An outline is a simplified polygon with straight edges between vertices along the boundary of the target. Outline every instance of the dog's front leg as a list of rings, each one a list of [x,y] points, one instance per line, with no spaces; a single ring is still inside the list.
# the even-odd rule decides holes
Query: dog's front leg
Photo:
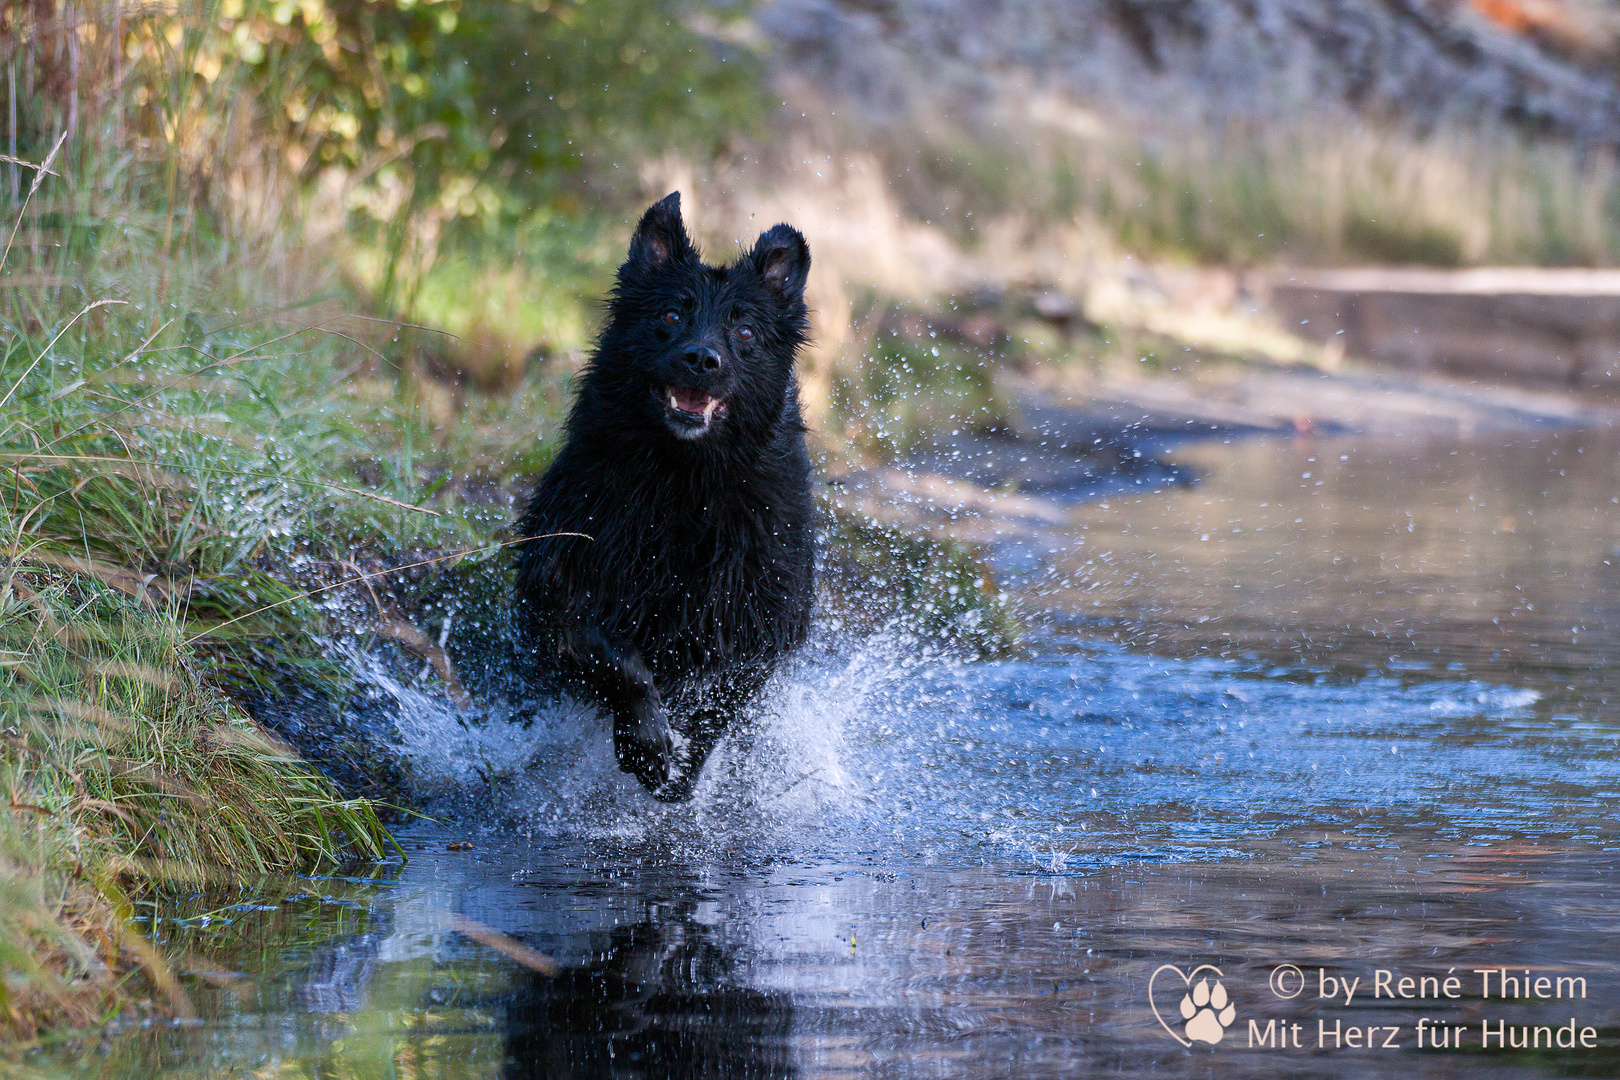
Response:
[[[588,627],[569,635],[568,647],[583,670],[594,696],[613,716],[615,751],[621,770],[633,774],[650,792],[660,787],[668,778],[674,751],[672,729],[650,670],[636,647],[613,643],[596,627]]]
[[[703,697],[691,709],[676,709],[682,717],[681,729],[686,741],[677,750],[670,772],[669,782],[653,794],[662,801],[677,802],[689,800],[710,754],[728,731],[736,727],[745,709],[758,698],[769,676],[769,669],[762,665],[749,665],[709,684]]]

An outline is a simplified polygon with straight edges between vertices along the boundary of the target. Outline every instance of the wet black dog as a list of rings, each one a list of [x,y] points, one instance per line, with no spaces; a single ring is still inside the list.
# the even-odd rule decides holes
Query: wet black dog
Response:
[[[808,246],[796,229],[780,224],[761,235],[750,252],[725,268],[705,265],[685,233],[676,192],[648,209],[637,228],[609,303],[609,321],[581,378],[563,446],[518,523],[521,537],[570,532],[521,544],[516,600],[527,654],[543,677],[599,704],[612,715],[617,761],[659,799],[687,799],[714,744],[785,656],[807,636],[812,604],[813,530],[810,473],[793,365],[809,324],[803,294],[809,263]]]

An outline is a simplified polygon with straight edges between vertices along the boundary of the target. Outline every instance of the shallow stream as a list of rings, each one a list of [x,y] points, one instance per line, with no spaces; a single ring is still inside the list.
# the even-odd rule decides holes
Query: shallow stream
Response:
[[[1066,524],[1008,541],[996,556],[1030,617],[1032,648],[1022,660],[964,664],[893,636],[847,641],[830,630],[772,694],[751,742],[723,747],[690,807],[660,807],[614,770],[605,734],[589,716],[559,713],[528,729],[461,725],[437,703],[401,690],[416,767],[462,806],[402,832],[408,863],[268,884],[225,909],[201,898],[150,911],[159,932],[199,957],[187,983],[203,1021],[111,1035],[96,1059],[116,1074],[173,1076],[489,1077],[1620,1076],[1620,438],[1562,430],[1480,440],[1255,440],[1182,446],[1173,456],[1199,483],[1075,504]],[[1233,1011],[1189,1005],[1209,1042],[1189,1038],[1181,1001],[1218,981]],[[1497,1049],[1499,1030],[1546,1026],[1551,1047]],[[491,945],[537,950],[560,968],[541,975]]]

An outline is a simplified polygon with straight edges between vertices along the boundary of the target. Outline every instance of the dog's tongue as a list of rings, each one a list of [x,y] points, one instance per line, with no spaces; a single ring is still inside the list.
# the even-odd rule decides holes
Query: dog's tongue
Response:
[[[710,408],[712,399],[710,395],[700,390],[692,388],[677,388],[671,387],[669,393],[671,402],[679,411],[699,416],[706,416]]]

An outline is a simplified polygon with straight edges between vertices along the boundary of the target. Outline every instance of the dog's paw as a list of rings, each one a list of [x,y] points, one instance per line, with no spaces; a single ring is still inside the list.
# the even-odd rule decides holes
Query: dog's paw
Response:
[[[676,756],[675,742],[678,737],[672,728],[663,709],[654,699],[644,699],[631,708],[629,717],[616,718],[614,737],[615,750],[620,769],[633,775],[642,785],[655,794],[669,779]]]
[[[1206,977],[1193,986],[1181,1001],[1180,1012],[1186,1023],[1184,1030],[1187,1039],[1210,1044],[1218,1044],[1235,1017],[1235,1007],[1229,1003],[1227,994],[1222,983],[1217,979],[1211,989],[1210,980]]]
[[[682,803],[689,802],[693,797],[694,781],[684,776],[677,774],[660,786],[650,789],[650,793],[656,800],[666,803]]]
[[[690,744],[677,731],[674,735],[674,747],[665,782],[656,788],[649,789],[654,798],[662,802],[677,803],[690,801],[697,781],[701,773],[702,762],[692,763]]]
[[[689,801],[702,774],[707,760],[720,739],[723,729],[721,724],[701,722],[701,717],[694,730],[674,732],[674,751],[667,781],[651,794],[660,801],[673,803]]]

